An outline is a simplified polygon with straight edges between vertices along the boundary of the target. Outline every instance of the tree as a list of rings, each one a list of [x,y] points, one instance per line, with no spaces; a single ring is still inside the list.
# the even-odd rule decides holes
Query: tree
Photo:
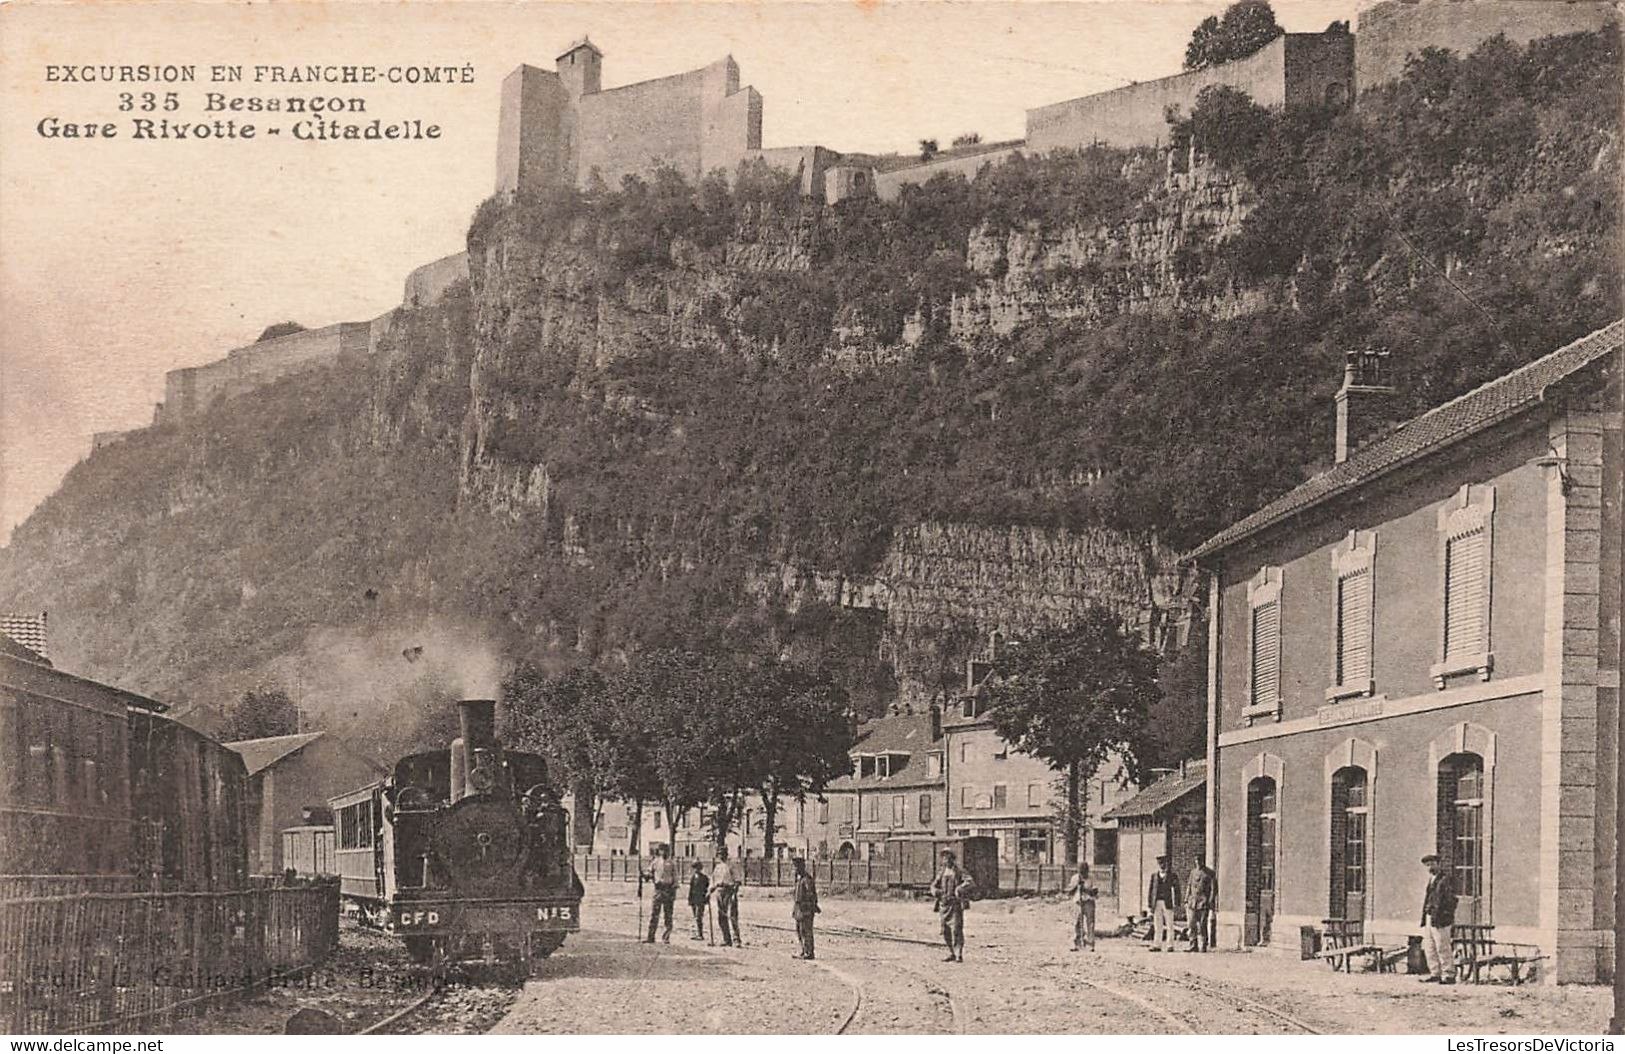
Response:
[[[928,162],[934,158],[938,154],[940,150],[938,142],[934,137],[929,139],[923,139],[919,141],[920,162]]]
[[[796,663],[775,663],[758,670],[752,680],[752,705],[733,708],[743,718],[743,746],[749,747],[739,775],[755,777],[750,784],[759,794],[764,813],[764,857],[774,855],[778,806],[782,797],[804,803],[808,795],[820,795],[829,782],[851,770],[848,752],[852,745],[852,729],[847,717],[849,702],[846,692],[824,674]]]
[[[969,132],[958,135],[952,139],[951,146],[954,148],[958,148],[980,144],[982,140],[980,133],[974,132]]]
[[[1283,34],[1268,0],[1238,0],[1225,10],[1222,18],[1210,16],[1202,21],[1193,32],[1186,54],[1184,65],[1187,70],[1202,69],[1248,57]]]
[[[286,321],[266,327],[256,340],[256,343],[267,341],[280,337],[306,331],[306,327],[299,323],[292,321]]]
[[[550,775],[557,786],[569,788],[578,804],[578,813],[589,817],[587,838],[578,840],[589,844],[601,813],[603,799],[618,788],[621,757],[612,738],[608,687],[604,677],[592,668],[579,668],[553,678],[536,666],[527,664],[517,667],[503,685],[503,697],[507,703],[509,736],[516,746],[544,754],[549,761]]]
[[[1111,754],[1119,754],[1133,779],[1142,772],[1141,751],[1150,710],[1159,701],[1158,656],[1107,609],[1092,606],[1073,625],[1043,631],[1024,641],[1009,644],[984,683],[983,692],[995,730],[1020,751],[1046,760],[1065,777],[1065,812],[1063,816],[1067,863],[1077,862],[1083,816],[1082,785]]]
[[[228,741],[252,739],[294,734],[300,731],[300,715],[298,709],[282,689],[248,690],[228,713],[223,736]]]

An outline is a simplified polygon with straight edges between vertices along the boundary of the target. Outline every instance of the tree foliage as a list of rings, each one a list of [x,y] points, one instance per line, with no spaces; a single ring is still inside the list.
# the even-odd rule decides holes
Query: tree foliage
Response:
[[[256,343],[262,342],[284,336],[306,331],[306,327],[296,321],[285,321],[267,326],[256,339]]]
[[[294,734],[300,731],[300,715],[298,709],[285,691],[277,688],[248,690],[228,711],[221,738],[226,741],[245,740]]]
[[[1221,16],[1210,16],[1202,21],[1193,32],[1184,60],[1185,69],[1194,70],[1206,68],[1248,57],[1283,34],[1284,30],[1277,24],[1274,12],[1268,0],[1236,0]]]
[[[999,735],[1022,752],[1043,759],[1067,776],[1065,823],[1068,863],[1076,860],[1084,807],[1080,788],[1109,757],[1120,756],[1131,778],[1140,777],[1151,709],[1161,700],[1158,657],[1110,611],[1096,607],[1068,626],[1044,630],[1024,640],[1008,644],[981,689],[992,722]]]

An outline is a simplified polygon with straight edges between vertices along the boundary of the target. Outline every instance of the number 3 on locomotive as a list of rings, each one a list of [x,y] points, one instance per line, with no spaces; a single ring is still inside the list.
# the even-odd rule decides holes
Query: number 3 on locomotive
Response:
[[[573,915],[573,910],[571,906],[541,906],[536,909],[536,917],[538,921],[569,921]]]

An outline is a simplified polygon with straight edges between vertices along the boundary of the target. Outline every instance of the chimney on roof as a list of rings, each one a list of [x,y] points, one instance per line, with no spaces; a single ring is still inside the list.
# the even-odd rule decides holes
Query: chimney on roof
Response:
[[[1343,382],[1335,397],[1336,415],[1336,440],[1335,461],[1341,465],[1355,451],[1391,425],[1397,391],[1391,382],[1389,351],[1360,351],[1347,353]]]
[[[1173,775],[1176,771],[1175,769],[1163,767],[1152,767],[1150,771],[1153,783],[1160,781]]]
[[[930,740],[934,742],[942,737],[942,707],[936,699],[929,704],[930,732]]]

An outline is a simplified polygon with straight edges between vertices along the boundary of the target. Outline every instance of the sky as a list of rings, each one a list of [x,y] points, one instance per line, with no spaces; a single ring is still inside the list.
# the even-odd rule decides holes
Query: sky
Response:
[[[729,53],[764,99],[764,147],[818,144],[842,151],[911,151],[919,140],[978,132],[986,142],[1022,137],[1025,109],[1178,72],[1192,28],[1225,5],[1167,0],[781,2],[379,3],[278,1],[270,3],[10,3],[0,6],[0,543],[88,452],[91,432],[146,426],[162,394],[164,371],[216,360],[275,322],[293,320],[310,327],[373,318],[399,302],[403,280],[412,267],[460,250],[473,209],[492,192],[501,78],[521,62],[551,69],[552,57],[585,34],[604,52],[604,88],[698,68]],[[370,117],[440,124],[443,137],[431,142],[320,143],[260,136],[252,140],[137,141],[128,136],[131,117],[212,120],[202,109],[207,91],[260,96],[365,94]],[[313,64],[473,66],[472,84],[337,86],[208,83],[209,66]],[[194,64],[199,82],[169,86],[50,82],[46,67],[65,64]],[[1320,31],[1335,19],[1353,19],[1359,0],[1275,0],[1278,21],[1289,31]],[[119,113],[119,92],[169,88],[180,93],[178,112]],[[41,137],[38,122],[53,116],[63,122],[118,124],[118,139]]]

